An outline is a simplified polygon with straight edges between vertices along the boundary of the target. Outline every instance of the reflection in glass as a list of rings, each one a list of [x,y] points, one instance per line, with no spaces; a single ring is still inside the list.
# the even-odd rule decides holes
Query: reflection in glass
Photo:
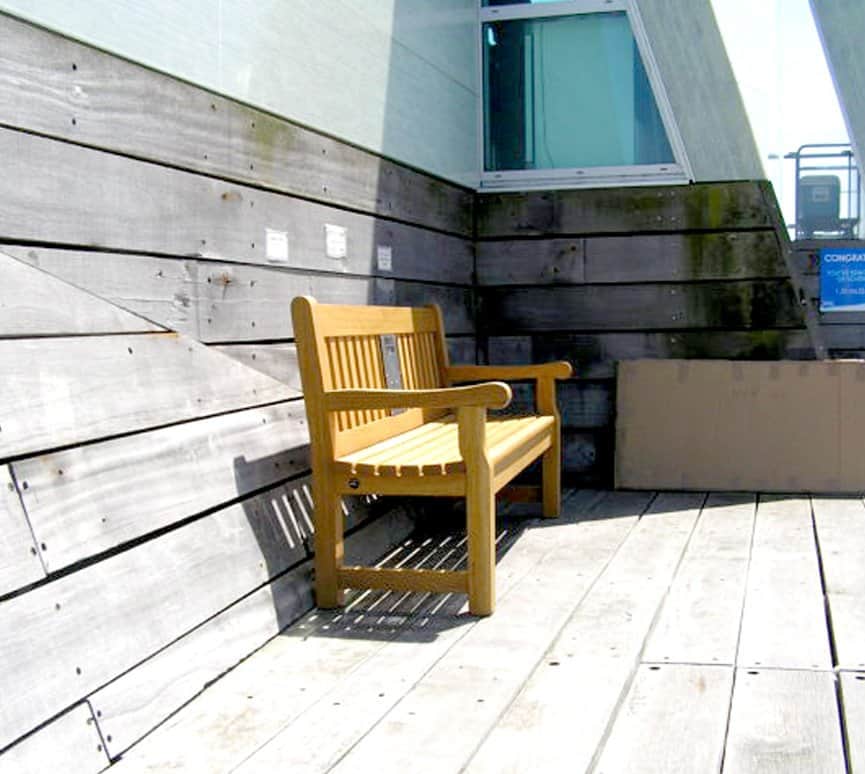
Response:
[[[483,24],[485,165],[487,171],[615,166],[671,163],[675,160],[625,12],[614,12],[495,22]]]

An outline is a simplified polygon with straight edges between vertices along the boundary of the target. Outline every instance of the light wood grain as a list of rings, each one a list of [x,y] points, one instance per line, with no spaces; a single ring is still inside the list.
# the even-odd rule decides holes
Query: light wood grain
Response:
[[[865,672],[839,672],[842,706],[846,735],[847,751],[850,771],[857,773],[865,770]]]
[[[481,239],[495,237],[609,234],[637,232],[672,232],[694,229],[767,228],[770,224],[758,183],[751,182],[730,182],[684,186],[552,191],[506,194],[487,194],[479,196],[477,205],[478,235]]]
[[[391,246],[393,268],[386,276],[471,282],[472,246],[468,240],[389,221],[276,193],[39,137],[3,129],[0,133],[0,151],[10,162],[0,186],[5,205],[0,221],[0,236],[7,239],[147,252],[267,264],[267,228],[287,233],[290,267],[367,274],[377,273],[377,247]],[[347,252],[345,259],[331,259],[325,255],[325,224],[346,228]],[[87,185],[87,180],[100,179],[100,186]],[[185,205],[194,200],[194,209]]]
[[[79,561],[295,475],[309,468],[308,439],[303,403],[298,401],[242,411],[15,462],[12,468],[24,487],[22,494],[45,565],[52,572]]]
[[[707,500],[652,633],[646,644],[644,658],[647,662],[695,663],[735,665],[755,514],[755,497],[746,495],[737,496],[712,494]]]
[[[43,774],[55,771],[74,771],[80,774],[95,774],[104,770],[110,764],[102,743],[91,708],[87,703],[81,703],[69,710],[26,739],[0,754],[0,770],[17,774]]]
[[[757,510],[737,661],[739,667],[768,667],[831,670],[832,664],[826,615],[809,498],[761,498]]]
[[[641,665],[638,670],[593,770],[599,774],[618,774],[622,772],[656,772],[660,774],[688,774],[719,771],[724,751],[727,715],[733,688],[733,671],[732,667],[675,665]]]
[[[825,588],[838,666],[844,669],[865,669],[865,614],[861,601],[865,592],[865,568],[861,560],[865,547],[865,510],[861,498],[815,498],[812,502],[825,582]]]
[[[0,469],[0,544],[0,597],[44,578],[46,573],[43,565],[39,558],[36,543],[8,466],[2,465]]]
[[[0,291],[0,330],[3,337],[107,333],[151,332],[161,330],[158,326],[116,307],[109,303],[0,252],[0,266],[4,279]]]
[[[725,774],[755,773],[811,774],[815,772],[841,774],[846,771],[835,687],[835,677],[832,673],[785,670],[739,670],[736,675],[723,770]]]
[[[542,657],[482,744],[466,770],[473,772],[587,771],[639,660],[643,644],[698,516],[702,497],[691,495],[659,495],[610,560],[605,569],[560,630],[550,627],[550,641]],[[580,581],[584,569],[575,568]],[[561,746],[566,739],[566,754]]]
[[[0,674],[0,692],[5,697],[0,708],[0,746],[8,744],[60,710],[83,697],[168,644],[306,556],[302,539],[284,513],[282,497],[291,498],[291,493],[278,488],[222,510],[147,543],[42,586],[0,605],[0,654],[6,667]],[[32,642],[43,642],[45,646],[34,653]]]
[[[120,754],[202,690],[216,678],[235,666],[311,608],[313,603],[311,561],[305,563],[240,601],[132,670],[93,694],[90,699],[99,716],[99,726],[107,740],[107,748],[112,757]],[[404,508],[396,507],[346,538],[347,550],[355,561],[374,561],[414,530],[415,522]],[[278,716],[287,709],[275,700],[269,709]],[[260,687],[251,683],[246,686],[248,692],[257,692]],[[285,668],[290,672],[294,671],[298,665],[293,663]],[[352,521],[356,521],[361,513],[354,513]]]
[[[0,371],[4,372],[7,401],[0,409],[0,457],[20,455],[117,434],[296,397],[294,390],[188,339],[170,333],[132,336],[88,337],[0,341]]]
[[[126,154],[254,184],[468,236],[472,226],[472,196],[469,191],[255,109],[5,16],[0,19],[4,48],[0,55],[0,104],[6,107],[1,117],[4,124]]]

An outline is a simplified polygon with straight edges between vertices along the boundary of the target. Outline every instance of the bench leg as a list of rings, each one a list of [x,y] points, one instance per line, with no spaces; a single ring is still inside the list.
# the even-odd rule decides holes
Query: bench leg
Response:
[[[542,499],[543,507],[542,511],[544,517],[556,517],[560,515],[561,509],[561,446],[560,435],[557,433],[551,447],[542,455]]]
[[[333,608],[344,604],[344,591],[338,586],[337,573],[343,562],[343,518],[341,496],[333,494],[326,481],[316,482],[314,477],[313,497],[315,512],[314,558],[315,574],[315,593],[317,606],[321,608]]]
[[[485,409],[478,407],[459,407],[458,412],[460,448],[466,463],[466,495],[468,562],[468,585],[469,609],[472,614],[485,616],[493,613],[495,606],[495,494],[493,488],[492,466],[486,452]]]
[[[469,609],[472,614],[482,616],[491,615],[495,610],[495,498],[489,480],[486,487],[481,481],[475,485],[469,484],[466,502],[467,513]]]

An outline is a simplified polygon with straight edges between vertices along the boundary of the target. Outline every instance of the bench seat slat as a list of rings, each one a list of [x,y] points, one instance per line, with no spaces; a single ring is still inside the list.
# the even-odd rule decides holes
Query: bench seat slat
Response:
[[[430,423],[336,460],[336,468],[344,473],[383,476],[439,475],[465,472],[465,466],[459,449],[458,428],[455,418],[451,415],[439,421]],[[550,442],[547,437],[553,430],[553,418],[544,416],[490,417],[487,423],[488,456],[495,467],[507,458],[520,454],[527,447]]]

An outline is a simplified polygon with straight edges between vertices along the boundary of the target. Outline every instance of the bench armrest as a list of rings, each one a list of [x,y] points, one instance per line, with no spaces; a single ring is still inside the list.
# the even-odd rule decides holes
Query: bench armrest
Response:
[[[552,379],[568,379],[573,373],[573,369],[570,363],[563,361],[532,365],[462,365],[450,366],[447,370],[447,378],[453,382],[485,381],[490,379],[513,380],[533,380],[545,378]]]
[[[555,416],[559,422],[559,412],[556,404],[555,381],[569,378],[573,372],[571,364],[565,361],[557,361],[544,364],[532,365],[466,365],[450,366],[446,371],[446,378],[452,382],[466,382],[478,380],[501,379],[518,381],[523,380],[535,380],[535,399],[537,410],[540,414]]]
[[[330,411],[390,409],[403,408],[456,408],[469,406],[499,409],[508,405],[512,396],[511,388],[503,382],[488,382],[469,386],[432,389],[410,390],[370,389],[343,389],[324,392],[324,409]]]

